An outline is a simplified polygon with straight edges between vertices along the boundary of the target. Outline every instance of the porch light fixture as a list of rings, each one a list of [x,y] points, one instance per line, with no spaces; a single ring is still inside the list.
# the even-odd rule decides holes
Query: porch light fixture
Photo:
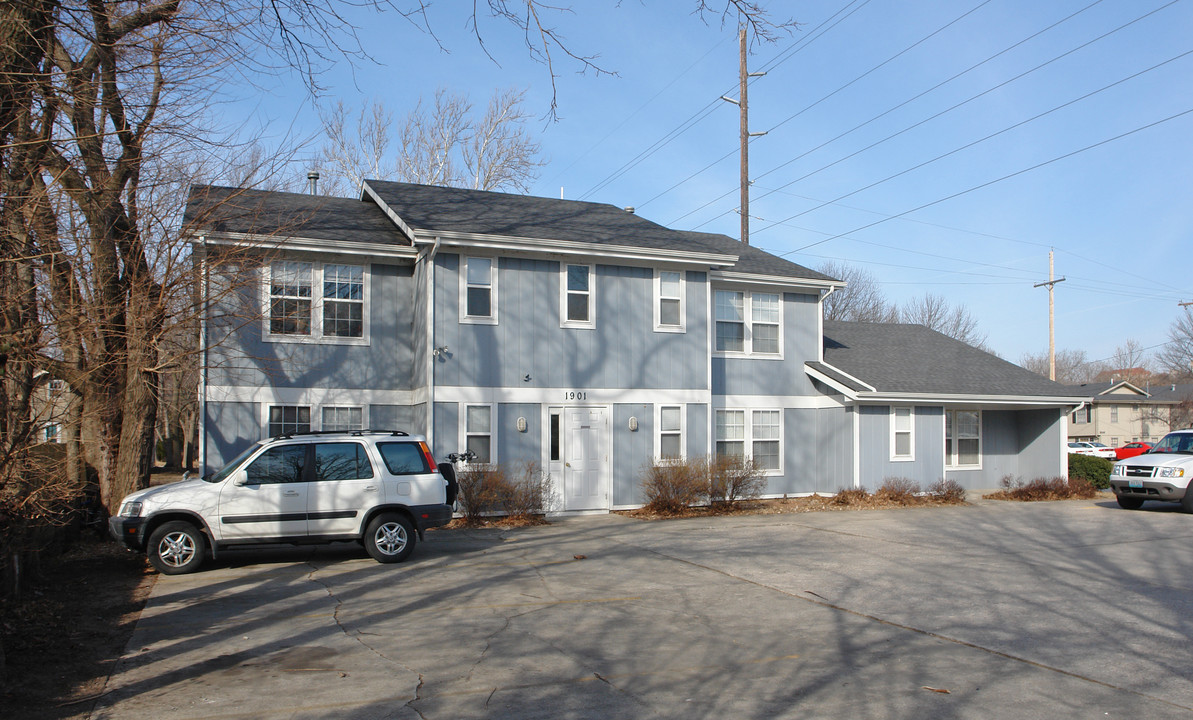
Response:
[[[638,420],[635,416],[631,416],[628,421],[628,430],[637,432],[638,428]]]
[[[518,432],[526,433],[528,426],[527,419],[524,417],[517,417],[517,428]]]

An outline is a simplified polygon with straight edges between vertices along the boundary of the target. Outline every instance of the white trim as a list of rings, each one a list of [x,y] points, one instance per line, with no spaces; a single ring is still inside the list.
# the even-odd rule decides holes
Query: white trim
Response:
[[[888,415],[889,433],[889,461],[894,462],[915,462],[915,429],[916,415],[914,406],[890,406]],[[898,433],[897,426],[898,415],[901,410],[908,410],[909,434],[909,453],[905,455],[897,455],[897,437]]]
[[[653,302],[654,332],[681,333],[686,333],[686,272],[682,270],[674,270],[655,268],[653,274]],[[664,272],[673,273],[679,276],[679,325],[665,325],[661,323],[661,304],[664,299],[674,299],[669,297],[665,298],[662,294],[662,279],[660,275]]]
[[[373,305],[371,297],[371,263],[346,263],[333,260],[297,260],[289,258],[273,258],[261,268],[261,277],[259,286],[262,322],[261,335],[262,342],[327,345],[366,346],[371,345],[371,316]],[[272,274],[274,264],[287,262],[311,265],[310,330],[309,335],[285,334],[275,334],[271,332],[272,307]],[[327,265],[348,265],[362,268],[362,337],[346,337],[323,334],[324,290],[325,269]]]
[[[712,397],[707,389],[594,388],[575,387],[562,388],[443,386],[436,386],[435,402],[502,403],[543,404],[555,407],[602,406],[617,404],[652,404],[656,403],[673,404],[709,404]]]
[[[383,258],[416,258],[419,249],[409,246],[395,245],[391,243],[374,243],[337,239],[333,241],[292,236],[226,232],[213,232],[199,237],[207,244],[215,246],[248,247],[259,247],[280,250],[309,252],[321,254],[331,252],[337,254]]]
[[[959,405],[973,407],[980,405],[987,406],[1077,406],[1083,403],[1078,398],[1066,397],[1015,396],[999,395],[958,395],[923,393],[873,393],[857,392],[856,402],[864,404],[874,404],[905,403],[927,405]]]
[[[388,206],[374,189],[369,185],[367,181],[362,181],[362,201],[365,195],[374,201],[374,202],[408,238],[412,239],[416,236],[414,230],[407,225],[401,217]]]
[[[810,367],[805,363],[804,368],[805,373],[837,390],[851,400],[856,400],[858,396],[858,391],[843,384],[838,380],[815,368]],[[828,363],[823,363],[828,367],[845,377],[867,388],[872,392],[876,390],[872,386]]]
[[[947,448],[947,419],[945,420],[946,426],[946,431],[942,436],[946,442],[945,464],[944,468],[946,472],[953,471],[975,471],[983,469],[984,461],[984,432],[983,413],[980,408],[969,407],[971,408],[962,408],[944,409],[946,417],[950,412],[954,414],[953,456],[958,458],[956,428],[956,413],[965,412],[977,412],[977,438],[978,442],[977,463],[963,465],[959,464],[953,465],[949,464],[950,457]]]
[[[780,476],[784,475],[785,453],[788,444],[785,435],[785,417],[784,408],[778,407],[766,406],[762,407],[715,407],[710,414],[714,417],[713,429],[713,455],[716,455],[716,446],[719,440],[716,435],[716,425],[715,418],[718,412],[743,412],[744,424],[742,441],[744,457],[753,458],[754,430],[754,414],[760,412],[772,412],[778,414],[778,436],[777,441],[779,445],[778,459],[779,467],[764,470],[765,476]],[[771,442],[777,439],[766,438],[756,441],[763,442]],[[739,442],[736,440],[727,440],[724,442]]]
[[[685,405],[679,404],[657,403],[653,407],[654,420],[653,445],[652,457],[657,462],[664,461],[661,449],[663,431],[661,417],[663,408],[678,408],[680,419],[678,432],[679,436],[679,458],[688,458],[687,447],[687,409]],[[675,434],[673,431],[668,434]]]
[[[710,331],[714,340],[713,353],[715,357],[726,358],[745,358],[763,360],[784,360],[784,325],[786,314],[784,293],[780,291],[758,291],[736,288],[709,288],[713,298],[714,316]],[[741,294],[742,298],[743,349],[739,351],[735,350],[717,350],[715,346],[716,331],[715,298],[717,293],[730,293]],[[779,317],[777,322],[778,336],[777,340],[778,352],[761,352],[753,350],[754,324],[754,299],[756,295],[777,296]],[[760,323],[769,326],[775,323]]]
[[[498,427],[498,410],[497,403],[473,402],[471,403],[460,403],[458,407],[458,447],[465,451],[469,448],[467,442],[469,435],[467,428],[467,416],[469,407],[488,407],[490,412],[489,421],[490,426],[487,435],[489,439],[489,459],[487,464],[495,464],[499,462],[497,441]],[[470,434],[479,436],[486,434],[477,432]]]
[[[846,409],[852,416],[852,424],[853,432],[852,443],[853,465],[852,469],[853,481],[853,488],[861,488],[861,446],[860,441],[861,415],[857,406]]]
[[[535,238],[528,238],[448,231],[440,231],[433,233],[415,233],[414,240],[415,244],[431,242],[432,237],[439,237],[447,247],[482,248],[494,251],[522,251],[540,254],[546,252],[564,255],[647,261],[652,265],[660,263],[694,265],[729,266],[737,263],[739,256],[731,254],[648,248]]]
[[[710,281],[730,282],[740,284],[781,286],[789,290],[804,290],[810,293],[832,288],[845,287],[841,281],[821,280],[741,272],[729,270],[711,270],[710,275]]]
[[[274,436],[270,431],[270,412],[272,408],[276,407],[287,408],[285,407],[303,408],[307,408],[309,420],[307,423],[310,431],[316,430],[316,416],[320,414],[316,411],[317,406],[306,403],[272,402],[274,403],[263,403],[258,408],[260,424],[259,430],[260,434],[260,439],[267,439]]]
[[[327,404],[350,405],[415,405],[426,401],[426,389],[410,390],[394,390],[386,391],[356,388],[281,388],[270,386],[226,386],[208,385],[207,392],[207,402],[228,402],[297,405],[318,405]]]
[[[772,406],[776,404],[784,409],[828,409],[845,407],[846,404],[831,396],[791,396],[769,395],[713,395],[712,400],[713,407],[717,409],[734,409]]]
[[[595,265],[582,263],[571,263],[561,262],[559,272],[560,304],[559,308],[561,328],[595,329],[596,296],[596,278]],[[568,304],[569,294],[584,294],[587,298],[588,320],[572,320],[568,318]],[[588,289],[584,291],[571,291],[568,287],[568,271],[569,267],[583,267],[587,269],[588,277]]]
[[[498,324],[498,259],[492,256],[478,255],[459,255],[459,323],[464,324],[483,324],[494,325]],[[490,282],[489,286],[490,300],[490,316],[475,316],[467,314],[467,292],[469,285],[467,277],[468,271],[468,261],[473,259],[480,260],[486,260],[490,262]]]

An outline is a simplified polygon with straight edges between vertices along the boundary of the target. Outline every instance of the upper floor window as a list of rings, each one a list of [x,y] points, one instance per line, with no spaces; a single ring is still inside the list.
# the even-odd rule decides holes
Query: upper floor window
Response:
[[[685,304],[684,299],[684,282],[683,273],[676,271],[657,271],[655,275],[655,331],[678,332],[684,331]]]
[[[717,290],[715,294],[715,349],[719,352],[781,356],[782,338],[782,307],[781,296],[776,293],[765,293]]]
[[[295,261],[275,261],[268,268],[268,302],[265,341],[303,341],[356,344],[367,343],[368,333],[366,303],[368,275],[364,266],[357,265]]]
[[[980,410],[945,410],[945,455],[946,467],[979,467],[981,463],[981,433]]]
[[[561,268],[561,327],[594,327],[593,308],[593,265],[574,265],[564,264]]]
[[[466,257],[461,275],[461,322],[497,323],[497,289],[495,259],[483,257]]]
[[[914,460],[914,415],[911,407],[893,407],[891,414],[891,460]]]
[[[1092,405],[1086,404],[1084,407],[1072,413],[1072,422],[1075,424],[1089,424],[1091,420]]]
[[[1110,421],[1116,424],[1119,420],[1119,407],[1116,405],[1112,405],[1110,408]]]

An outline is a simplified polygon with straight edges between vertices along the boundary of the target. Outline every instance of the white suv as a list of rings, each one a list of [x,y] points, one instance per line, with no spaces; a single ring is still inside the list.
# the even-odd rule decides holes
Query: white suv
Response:
[[[237,545],[287,543],[297,544],[360,541],[374,559],[384,563],[405,561],[425,529],[449,523],[457,487],[451,464],[436,465],[424,438],[397,431],[360,431],[356,432],[292,434],[255,443],[218,472],[204,477],[138,491],[125,497],[118,514],[108,521],[111,534],[131,549],[146,552],[155,569],[168,575],[195,571],[210,552]]]
[[[1146,500],[1180,502],[1184,511],[1193,513],[1193,492],[1189,491],[1190,480],[1193,476],[1193,428],[1169,433],[1145,453],[1115,463],[1110,476],[1110,484],[1120,507],[1138,510]]]

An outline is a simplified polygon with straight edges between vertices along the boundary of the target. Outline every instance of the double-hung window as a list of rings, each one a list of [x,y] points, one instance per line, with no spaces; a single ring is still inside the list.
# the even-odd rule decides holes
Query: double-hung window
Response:
[[[714,297],[715,351],[723,353],[746,354],[780,357],[782,344],[782,301],[781,294],[754,292],[717,290]]]
[[[682,458],[684,454],[683,441],[683,406],[660,406],[658,413],[658,458],[665,460],[676,460]]]
[[[562,264],[560,284],[561,294],[561,327],[595,328],[593,306],[593,291],[594,267],[589,265]]]
[[[268,291],[264,339],[273,342],[319,342],[341,344],[363,344],[368,342],[368,329],[366,301],[368,280],[365,266],[339,263],[321,263],[310,261],[274,261],[268,267]]]
[[[891,431],[891,451],[890,456],[891,460],[904,461],[914,460],[914,414],[911,407],[893,407],[890,415]]]
[[[493,462],[492,445],[492,405],[465,405],[465,444],[466,450],[474,453],[475,457],[472,462],[485,464]]]
[[[497,283],[496,262],[493,258],[483,257],[464,257],[461,275],[461,322],[495,324],[497,320]]]
[[[945,453],[946,467],[981,467],[981,415],[979,410],[945,410]]]
[[[782,411],[777,409],[761,409],[751,410],[728,409],[715,411],[715,447],[717,456],[742,458],[748,455],[768,474],[779,474],[782,469]]]
[[[682,273],[678,271],[657,271],[655,275],[655,330],[661,332],[683,332],[685,328],[684,319],[685,308],[684,297],[684,278]]]

